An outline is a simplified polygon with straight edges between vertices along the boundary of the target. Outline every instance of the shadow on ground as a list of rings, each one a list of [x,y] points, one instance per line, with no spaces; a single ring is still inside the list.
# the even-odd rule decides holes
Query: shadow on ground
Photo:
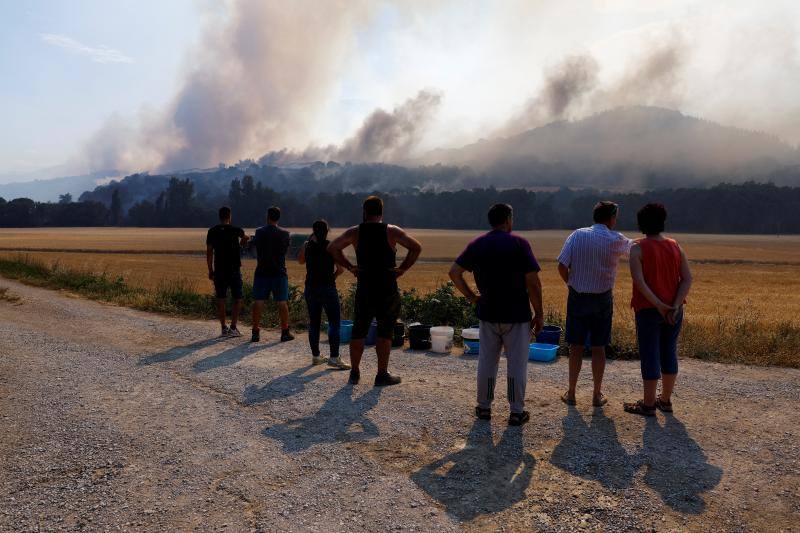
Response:
[[[604,487],[612,489],[621,489],[631,487],[638,467],[636,455],[629,455],[618,439],[615,422],[606,416],[601,409],[596,409],[587,422],[574,406],[568,406],[568,414],[562,419],[563,439],[553,450],[550,461],[555,466],[575,476],[601,483]]]
[[[679,512],[690,514],[702,514],[707,506],[701,494],[717,486],[721,479],[723,470],[715,465],[709,464],[705,453],[701,447],[688,433],[684,425],[672,415],[666,415],[663,426],[655,417],[649,417],[646,422],[640,460],[646,469],[644,479],[646,484],[658,493],[664,503]]]
[[[202,373],[220,367],[232,365],[261,350],[267,349],[276,346],[280,342],[274,341],[274,342],[265,344],[253,343],[243,343],[237,344],[226,350],[215,355],[207,357],[196,362],[191,366],[194,373]]]
[[[688,514],[702,514],[705,510],[705,502],[700,494],[715,487],[721,481],[722,471],[719,467],[709,464],[706,455],[698,443],[688,433],[684,425],[672,415],[666,415],[664,425],[660,423],[657,417],[647,417],[645,424],[642,447],[636,454],[628,454],[624,447],[620,444],[614,422],[599,409],[586,421],[574,407],[569,407],[569,411],[562,421],[563,439],[554,449],[550,460],[553,465],[575,476],[601,483],[605,488],[622,489],[631,487],[640,468],[645,468],[643,481],[659,495],[664,503],[676,511]]]
[[[535,462],[534,456],[524,451],[522,428],[508,426],[499,442],[494,445],[490,423],[475,420],[463,448],[423,467],[411,475],[411,479],[423,490],[445,506],[447,512],[458,519],[469,521],[480,515],[491,514],[504,510],[525,499],[525,492],[531,481]]]
[[[175,361],[223,341],[227,339],[219,338],[213,338],[196,342],[188,345],[175,347],[165,351],[152,354],[143,357],[137,362],[137,366],[145,366],[160,363]]]
[[[277,377],[261,387],[255,385],[251,385],[246,388],[243,394],[244,398],[242,402],[246,405],[252,405],[260,403],[264,403],[275,399],[289,397],[298,394],[304,390],[306,385],[328,373],[324,370],[309,374],[305,373],[309,370],[316,367],[310,366],[306,366],[297,369],[288,374]]]
[[[265,428],[262,433],[266,436],[282,442],[284,451],[294,453],[305,450],[317,444],[354,441],[365,441],[380,436],[379,428],[365,415],[377,405],[382,389],[378,386],[355,398],[355,388],[350,385],[345,385],[325,402],[317,412],[310,416]]]

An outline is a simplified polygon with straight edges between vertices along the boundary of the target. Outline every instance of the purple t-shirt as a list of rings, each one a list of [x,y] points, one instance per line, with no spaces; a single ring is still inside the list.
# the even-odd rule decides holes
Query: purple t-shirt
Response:
[[[495,323],[517,323],[530,321],[532,317],[526,283],[526,274],[541,270],[526,239],[505,231],[493,230],[472,240],[456,260],[457,264],[466,270],[473,272],[480,295],[477,307],[477,315],[480,320]]]

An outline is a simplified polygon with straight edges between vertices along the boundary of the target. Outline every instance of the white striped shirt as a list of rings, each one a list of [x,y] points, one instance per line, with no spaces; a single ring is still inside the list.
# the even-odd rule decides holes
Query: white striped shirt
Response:
[[[618,232],[610,230],[605,224],[595,224],[590,227],[575,230],[566,240],[562,250],[557,259],[559,263],[569,268],[568,285],[579,292],[600,294],[613,289],[620,258],[629,254],[633,241]]]

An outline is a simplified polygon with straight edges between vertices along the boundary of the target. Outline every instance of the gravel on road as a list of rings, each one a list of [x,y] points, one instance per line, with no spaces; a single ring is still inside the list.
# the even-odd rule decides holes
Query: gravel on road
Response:
[[[277,332],[267,332],[266,340],[252,346],[247,338],[217,340],[217,323],[154,315],[1,280],[16,299],[0,299],[0,530],[51,531],[55,530],[410,531],[492,530],[504,531],[643,530],[800,530],[800,370],[738,366],[683,359],[675,399],[675,414],[646,419],[624,413],[620,404],[641,394],[638,362],[613,360],[607,366],[605,392],[611,403],[603,409],[592,409],[589,365],[580,378],[577,408],[558,401],[566,380],[566,361],[530,365],[527,404],[532,421],[521,428],[507,426],[504,387],[499,388],[491,423],[473,419],[476,358],[395,350],[390,368],[405,379],[399,387],[373,388],[374,352],[365,354],[361,385],[347,386],[347,373],[312,365],[304,334],[290,343],[277,343]]]

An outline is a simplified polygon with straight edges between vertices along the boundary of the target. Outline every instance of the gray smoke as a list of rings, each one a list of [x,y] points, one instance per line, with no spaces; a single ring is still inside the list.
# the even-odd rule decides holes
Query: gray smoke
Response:
[[[282,146],[294,144],[307,133],[341,67],[355,34],[354,28],[361,24],[373,8],[368,2],[357,0],[270,2],[255,0],[235,0],[230,4],[231,12],[227,22],[209,27],[192,57],[190,67],[173,102],[162,113],[140,120],[137,126],[128,126],[112,118],[87,145],[86,156],[91,167],[127,169],[148,168],[172,169],[215,165],[220,162],[235,160],[268,146]]]
[[[539,94],[528,101],[521,112],[510,120],[502,131],[503,134],[513,134],[557,120],[563,119],[567,111],[575,104],[580,101],[585,94],[596,87],[599,68],[597,61],[589,54],[568,56],[558,64],[548,69],[545,73],[545,80]]]
[[[353,137],[345,141],[337,153],[337,159],[348,161],[400,161],[408,157],[411,151],[419,140],[421,134],[441,102],[443,94],[430,90],[422,90],[415,97],[410,98],[390,112],[381,109],[373,110]]]

